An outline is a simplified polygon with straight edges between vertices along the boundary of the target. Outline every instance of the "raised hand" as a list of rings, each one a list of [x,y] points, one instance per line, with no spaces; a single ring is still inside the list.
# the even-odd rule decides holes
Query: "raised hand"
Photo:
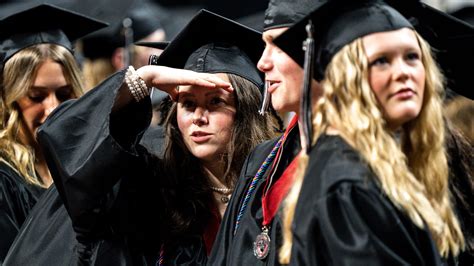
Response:
[[[200,86],[210,88],[221,88],[232,93],[233,89],[230,83],[223,80],[214,74],[202,73],[186,70],[154,65],[148,65],[142,67],[137,70],[137,74],[144,80],[148,87],[155,87],[170,94],[171,98],[176,100],[178,93],[178,86],[190,85],[191,86]]]

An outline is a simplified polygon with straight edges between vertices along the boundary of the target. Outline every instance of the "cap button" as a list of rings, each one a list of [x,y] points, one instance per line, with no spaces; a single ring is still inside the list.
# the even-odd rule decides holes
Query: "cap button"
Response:
[[[204,63],[204,58],[200,57],[197,59],[196,67],[202,71]]]

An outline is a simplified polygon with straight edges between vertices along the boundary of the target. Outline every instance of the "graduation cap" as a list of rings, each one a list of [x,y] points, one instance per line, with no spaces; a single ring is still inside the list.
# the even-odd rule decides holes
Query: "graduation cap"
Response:
[[[464,21],[472,25],[474,25],[474,4],[470,5],[464,6],[450,13],[451,15]]]
[[[291,26],[303,18],[312,10],[323,4],[326,0],[270,0],[268,7],[265,12],[264,26],[264,30],[283,27],[289,27]]]
[[[435,50],[438,61],[448,80],[448,87],[472,99],[472,91],[464,91],[470,88],[472,71],[464,69],[459,62],[465,61],[470,62],[474,61],[474,28],[468,24],[447,14],[416,0],[389,0],[385,1],[379,0],[331,0],[318,8],[274,40],[274,43],[294,59],[299,65],[304,66],[304,51],[300,48],[307,35],[306,26],[310,20],[315,28],[313,35],[316,44],[314,58],[315,64],[313,69],[314,77],[318,80],[322,79],[327,66],[335,54],[345,45],[360,37],[373,33],[396,30],[404,27],[413,28],[428,41]]]
[[[260,88],[263,88],[262,74],[256,68],[257,63],[264,49],[264,44],[261,38],[261,33],[229,19],[204,9],[201,9],[184,28],[168,45],[159,57],[155,57],[154,64],[177,68],[192,70],[197,72],[214,73],[229,73],[238,75],[252,82]],[[152,43],[141,43],[141,45],[146,45],[151,47],[160,48]]]
[[[416,28],[421,35],[436,48],[444,52],[448,51],[450,56],[446,57],[439,61],[443,70],[455,68],[459,69],[460,56],[450,57],[455,53],[470,52],[472,57],[472,46],[452,41],[457,39],[470,40],[474,36],[472,27],[464,23],[430,7],[418,1],[408,0],[389,0],[385,1],[379,0],[331,0],[315,9],[307,16],[274,40],[273,42],[305,69],[303,92],[303,98],[301,102],[302,138],[308,141],[312,135],[311,91],[310,86],[312,76],[317,80],[322,80],[326,69],[335,54],[343,47],[358,38],[373,33],[397,30],[403,28]],[[447,72],[448,81],[455,82],[455,88],[462,91],[462,85],[467,83],[467,76],[463,76],[460,72]],[[455,50],[461,45],[467,45],[461,49]],[[303,147],[307,152],[311,147]]]
[[[163,41],[159,42],[136,42],[135,45],[142,46],[159,49],[162,50],[166,49],[167,47],[170,43],[170,41]]]
[[[98,2],[95,0],[85,0],[91,4],[80,3],[82,7],[91,6],[90,10],[83,10],[92,16],[102,18],[110,24],[110,26],[87,36],[82,39],[82,48],[84,56],[91,59],[104,58],[111,57],[116,48],[122,47],[126,47],[144,38],[159,29],[163,29],[161,22],[167,17],[166,11],[156,4],[147,0],[123,0],[119,1],[111,0],[107,0]]]
[[[37,4],[30,4],[10,5],[2,10],[2,16],[0,19],[0,61],[2,66],[12,55],[25,48],[36,44],[45,43],[52,43],[60,45],[66,48],[72,52],[73,48],[71,42],[83,36],[106,26],[106,24],[102,22],[72,11],[49,4]]]

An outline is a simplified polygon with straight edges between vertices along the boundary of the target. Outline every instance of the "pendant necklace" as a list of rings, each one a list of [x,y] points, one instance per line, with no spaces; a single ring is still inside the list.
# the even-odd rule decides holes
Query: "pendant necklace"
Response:
[[[218,187],[210,186],[210,188],[212,191],[217,193],[221,195],[220,197],[220,201],[224,204],[227,204],[230,200],[230,194],[232,193],[233,189],[224,187],[220,188]]]

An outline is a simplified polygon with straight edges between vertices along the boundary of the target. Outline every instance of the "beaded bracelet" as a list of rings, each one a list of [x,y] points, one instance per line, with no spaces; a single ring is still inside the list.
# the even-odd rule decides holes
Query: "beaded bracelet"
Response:
[[[125,75],[125,81],[132,95],[136,101],[137,102],[138,102],[147,97],[150,95],[150,91],[143,79],[137,74],[133,66],[129,66]]]

